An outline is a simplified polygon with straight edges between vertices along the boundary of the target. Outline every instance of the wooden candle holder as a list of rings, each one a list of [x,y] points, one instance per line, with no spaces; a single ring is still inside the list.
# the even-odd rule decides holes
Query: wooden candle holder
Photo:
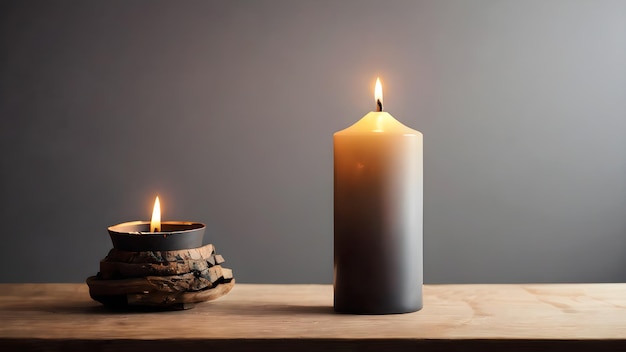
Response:
[[[136,308],[143,307],[173,310],[190,309],[197,303],[214,300],[228,293],[235,283],[231,269],[222,267],[225,258],[216,253],[212,243],[198,248],[162,251],[126,251],[113,248],[100,263],[100,270],[96,276],[91,276],[86,280],[91,298],[111,308]]]

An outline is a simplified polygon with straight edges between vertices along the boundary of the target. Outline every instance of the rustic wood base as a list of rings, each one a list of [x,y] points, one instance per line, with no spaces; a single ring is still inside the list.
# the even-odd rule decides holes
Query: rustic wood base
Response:
[[[215,300],[229,293],[235,283],[234,278],[229,282],[217,285],[213,288],[198,291],[160,292],[146,292],[130,293],[108,294],[98,294],[97,291],[101,290],[105,287],[114,287],[115,283],[123,280],[100,280],[96,276],[92,276],[87,279],[87,283],[90,289],[90,294],[91,298],[111,308],[123,309],[130,308],[148,308],[162,310],[181,310],[193,308],[195,304],[207,301]]]
[[[203,247],[173,251],[152,251],[138,252],[122,251],[114,248],[100,263],[100,271],[97,276],[91,276],[86,280],[91,298],[109,307],[116,308],[143,308],[175,310],[192,308],[194,304],[216,299],[230,292],[235,283],[231,269],[222,267],[223,256],[215,254],[214,245],[209,244]]]

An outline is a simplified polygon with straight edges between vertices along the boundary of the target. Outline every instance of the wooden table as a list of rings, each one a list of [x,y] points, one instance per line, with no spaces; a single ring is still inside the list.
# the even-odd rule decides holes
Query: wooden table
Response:
[[[0,284],[0,351],[19,350],[55,351],[193,351],[273,351],[346,350],[375,351],[396,350],[437,351],[562,350],[626,350],[626,284],[537,284],[515,285],[428,285],[424,287],[424,309],[419,312],[399,315],[365,316],[335,314],[332,309],[332,287],[328,285],[264,285],[236,284],[232,292],[219,300],[200,304],[191,310],[164,312],[111,312],[90,299],[86,284]]]

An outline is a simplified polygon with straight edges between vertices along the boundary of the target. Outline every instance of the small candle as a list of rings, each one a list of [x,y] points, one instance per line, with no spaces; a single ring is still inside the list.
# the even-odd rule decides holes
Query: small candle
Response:
[[[422,306],[422,282],[423,152],[423,138],[421,133],[402,124],[383,109],[382,86],[377,78],[375,93],[376,109],[351,126],[334,134],[334,309],[339,312],[366,314],[406,313],[419,310]]]
[[[177,250],[202,247],[203,238],[206,226],[202,223],[198,222],[182,221],[161,221],[160,197],[156,196],[151,219],[150,221],[135,221],[127,222],[108,227],[108,229],[114,248],[127,251],[160,251]]]

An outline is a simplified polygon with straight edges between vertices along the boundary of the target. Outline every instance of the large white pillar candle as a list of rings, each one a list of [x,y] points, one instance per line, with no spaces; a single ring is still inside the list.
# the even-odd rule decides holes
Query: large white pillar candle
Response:
[[[423,263],[422,248],[423,207],[423,137],[420,132],[407,127],[383,110],[381,85],[378,79],[375,90],[376,111],[369,113],[353,125],[334,134],[334,309],[339,312],[363,314],[384,314],[413,312],[422,308]]]

